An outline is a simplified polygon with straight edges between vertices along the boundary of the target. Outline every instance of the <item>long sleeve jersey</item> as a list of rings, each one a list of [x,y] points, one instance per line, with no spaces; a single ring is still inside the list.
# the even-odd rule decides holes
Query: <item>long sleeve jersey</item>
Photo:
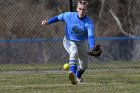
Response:
[[[88,42],[91,50],[93,48],[95,44],[94,35],[94,25],[92,20],[87,16],[86,16],[81,19],[78,17],[78,13],[76,12],[66,12],[64,13],[53,17],[48,20],[48,24],[49,24],[59,21],[65,22],[66,26],[65,27],[65,35],[68,40],[77,41],[81,42],[85,40],[88,40]]]

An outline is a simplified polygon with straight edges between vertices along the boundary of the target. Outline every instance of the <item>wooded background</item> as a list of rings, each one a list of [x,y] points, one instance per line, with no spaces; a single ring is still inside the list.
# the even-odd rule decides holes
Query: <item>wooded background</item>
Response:
[[[68,61],[68,55],[63,46],[62,40],[64,36],[64,28],[65,24],[61,22],[49,25],[48,27],[41,26],[41,21],[44,19],[48,19],[53,16],[69,11],[69,0],[0,0],[0,64],[29,63],[42,63],[53,62],[55,63]],[[97,58],[90,57],[90,61],[138,61],[140,58],[140,43],[139,39],[140,33],[140,26],[139,28],[140,22],[140,0],[86,0],[89,1],[89,8],[88,15],[94,20],[95,26],[95,32],[96,42],[101,44],[104,52],[101,57]],[[73,8],[75,9],[77,0],[73,0]]]

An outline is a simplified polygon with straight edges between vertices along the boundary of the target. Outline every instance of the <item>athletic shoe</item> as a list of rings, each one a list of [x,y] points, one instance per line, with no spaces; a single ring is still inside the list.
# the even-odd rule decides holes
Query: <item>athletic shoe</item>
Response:
[[[70,83],[74,85],[77,84],[76,78],[74,74],[72,74],[74,73],[70,71],[69,74],[69,80],[72,82]]]
[[[85,83],[83,78],[77,78],[77,84],[83,85],[87,84]]]

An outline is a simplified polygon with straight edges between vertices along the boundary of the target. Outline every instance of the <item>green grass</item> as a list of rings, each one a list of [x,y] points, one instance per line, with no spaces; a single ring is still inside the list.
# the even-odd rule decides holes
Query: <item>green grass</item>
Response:
[[[138,70],[115,70],[111,69],[113,70],[89,70],[86,72],[85,73],[83,77],[84,77],[87,84],[85,85],[71,85],[70,82],[67,77],[67,72],[62,70],[58,71],[54,72],[56,71],[41,72],[39,71],[35,73],[28,73],[16,74],[12,73],[12,74],[1,73],[0,78],[0,93],[140,93],[140,70],[136,69]]]
[[[140,93],[140,62],[93,62],[95,63],[90,63],[89,68],[85,73],[83,76],[84,77],[87,84],[85,85],[71,85],[70,82],[67,77],[68,77],[68,73],[67,71],[63,71],[62,68],[63,64],[56,65],[50,64],[32,64],[12,65],[0,65],[0,93]]]

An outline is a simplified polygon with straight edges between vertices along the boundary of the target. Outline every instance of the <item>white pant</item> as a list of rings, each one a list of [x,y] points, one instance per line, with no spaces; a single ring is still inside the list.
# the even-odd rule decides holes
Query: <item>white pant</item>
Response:
[[[66,37],[64,37],[63,42],[64,47],[69,54],[70,55],[69,60],[74,60],[79,62],[79,66],[82,70],[86,70],[88,66],[88,54],[87,53],[88,49],[88,45],[87,41],[79,42],[67,40]]]

